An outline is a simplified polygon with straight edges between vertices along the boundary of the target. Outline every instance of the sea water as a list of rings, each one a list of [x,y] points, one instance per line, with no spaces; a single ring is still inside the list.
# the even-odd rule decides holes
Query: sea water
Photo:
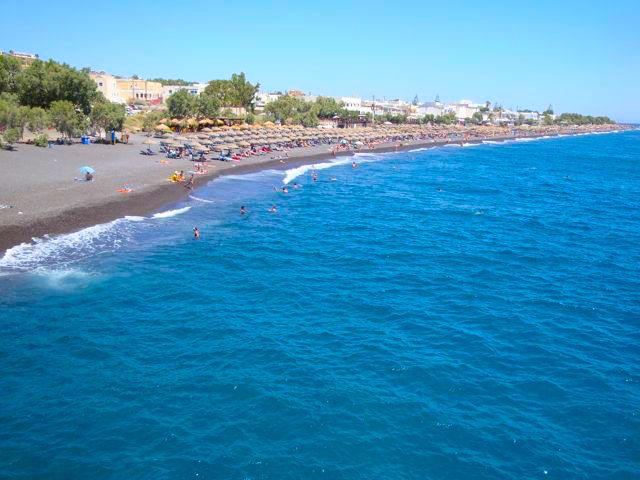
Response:
[[[624,133],[416,150],[411,152],[356,156],[357,168],[347,159],[328,160],[321,164],[217,179],[177,205],[144,217],[131,217],[11,249],[0,261],[0,475],[4,478],[292,478],[345,479],[640,478],[640,131]],[[193,226],[200,228],[201,240],[192,240]],[[289,194],[275,191],[288,183]]]

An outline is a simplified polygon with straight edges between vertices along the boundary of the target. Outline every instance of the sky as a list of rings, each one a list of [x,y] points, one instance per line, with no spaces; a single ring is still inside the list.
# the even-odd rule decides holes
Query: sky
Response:
[[[527,1],[384,1],[261,2],[248,0],[237,2],[137,0],[95,3],[30,1],[28,11],[21,2],[5,2],[1,8],[0,49],[34,53],[79,67],[87,67],[123,76],[158,77],[202,81],[228,77],[235,72],[243,72],[264,91],[296,89],[317,95],[374,97],[431,100],[438,94],[443,101],[467,100],[497,102],[507,108],[545,109],[551,103],[556,113],[567,112],[609,116],[620,122],[640,122],[640,0],[596,1],[531,0]]]

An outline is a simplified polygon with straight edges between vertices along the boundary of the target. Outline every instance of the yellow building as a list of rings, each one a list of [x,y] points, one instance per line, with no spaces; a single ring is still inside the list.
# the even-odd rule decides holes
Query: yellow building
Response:
[[[106,99],[112,102],[121,104],[126,102],[125,98],[121,96],[119,91],[116,77],[113,76],[104,72],[90,72],[90,77],[96,82],[98,91],[102,93]]]
[[[140,100],[147,101],[151,103],[161,102],[163,95],[163,88],[161,83],[139,79],[117,79],[116,81],[120,96],[130,103]]]

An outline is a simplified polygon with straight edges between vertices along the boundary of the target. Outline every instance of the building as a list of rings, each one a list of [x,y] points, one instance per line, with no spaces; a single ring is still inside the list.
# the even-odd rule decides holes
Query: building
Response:
[[[333,97],[338,103],[342,105],[345,110],[354,111],[360,112],[362,105],[362,99],[358,97],[351,97],[341,96],[339,97]]]
[[[129,78],[131,79],[116,79],[117,87],[122,98],[128,103],[133,103],[137,101],[145,101],[153,104],[162,102],[163,96],[163,88],[161,83],[139,79]]]
[[[436,117],[443,115],[444,111],[444,105],[438,101],[432,102],[426,102],[417,106],[416,111],[419,117],[423,117],[426,115],[432,115]]]
[[[460,100],[459,102],[455,103],[448,104],[446,108],[449,112],[454,112],[457,118],[461,120],[467,119],[472,117],[474,113],[478,112],[481,106],[473,103],[471,100]]]
[[[101,92],[108,101],[121,104],[126,103],[125,99],[121,96],[116,77],[113,76],[104,72],[90,72],[90,77],[96,82],[98,91]]]
[[[191,94],[196,96],[203,92],[207,88],[208,83],[196,83],[189,85],[165,85],[162,87],[163,93],[163,101],[166,101],[167,98],[178,91],[185,90]]]
[[[254,105],[256,113],[260,113],[263,112],[266,105],[279,99],[283,95],[279,92],[274,93],[258,92],[255,97],[255,105]]]
[[[4,55],[11,56],[25,63],[29,64],[38,59],[39,59],[39,55],[35,54],[20,52],[12,51],[14,50],[4,51],[0,50],[0,55]]]

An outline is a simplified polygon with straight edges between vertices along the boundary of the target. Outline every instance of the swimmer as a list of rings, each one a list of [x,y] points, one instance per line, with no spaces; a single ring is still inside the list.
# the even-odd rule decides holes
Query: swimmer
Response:
[[[357,168],[358,165],[357,164],[354,160],[352,163],[352,168]]]
[[[200,233],[198,228],[196,227],[193,228],[194,240],[198,240],[200,237]]]
[[[270,210],[271,213],[276,213],[277,211],[277,209],[275,205],[272,205],[271,209]]]
[[[241,205],[240,212],[241,215],[245,215],[247,212],[245,207]]]
[[[298,189],[303,187],[302,186],[296,182],[294,182],[293,187],[294,189]]]
[[[439,189],[438,187],[437,192],[443,192],[443,191],[440,187]]]

